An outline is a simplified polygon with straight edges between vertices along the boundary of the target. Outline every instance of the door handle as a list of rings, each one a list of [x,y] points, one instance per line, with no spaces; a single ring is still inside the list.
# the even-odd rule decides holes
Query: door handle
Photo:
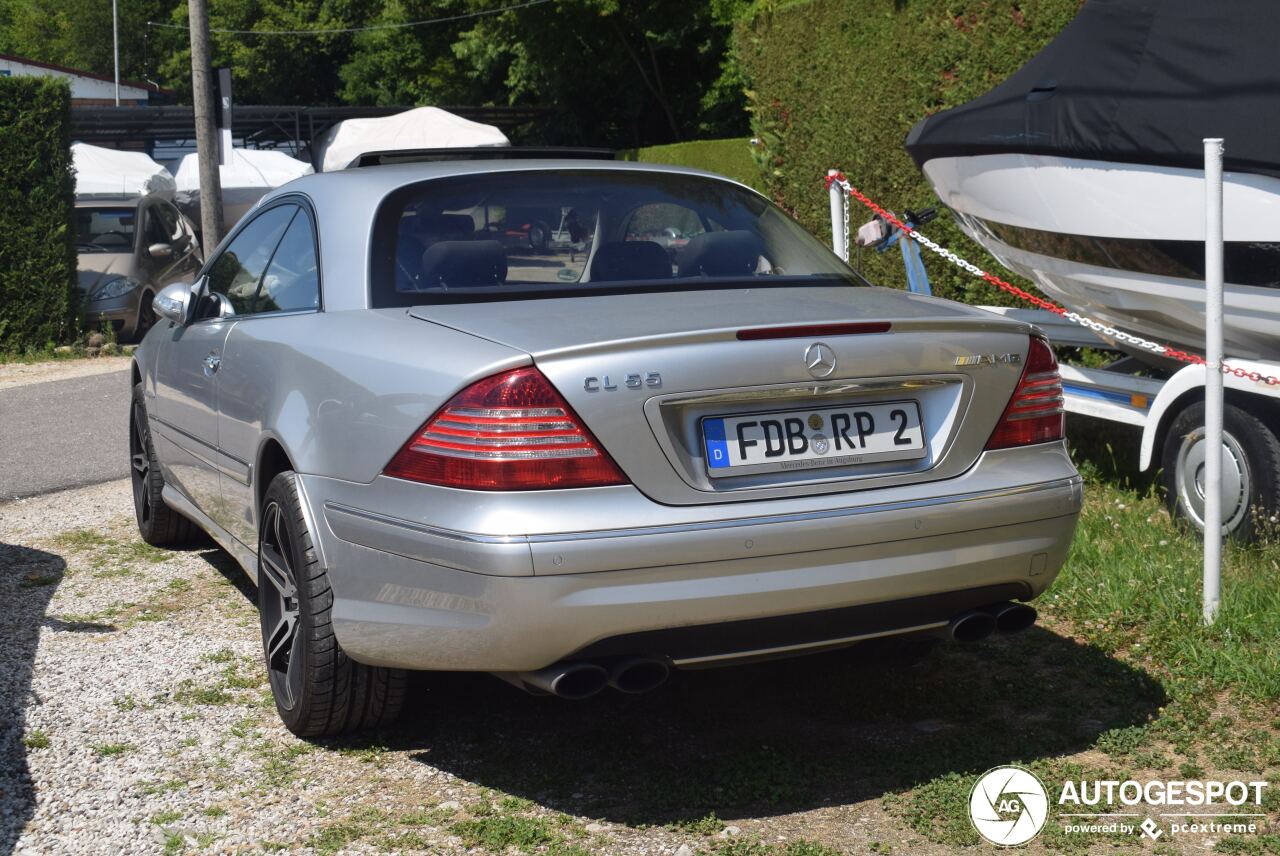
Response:
[[[221,361],[221,357],[217,351],[212,351],[204,358],[203,362],[204,372],[206,376],[211,376],[218,371]]]

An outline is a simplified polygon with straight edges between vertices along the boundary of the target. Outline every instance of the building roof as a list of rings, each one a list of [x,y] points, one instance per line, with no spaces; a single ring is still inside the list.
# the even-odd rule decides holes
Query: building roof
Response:
[[[72,75],[101,81],[114,83],[114,77],[84,70],[59,65],[25,57],[0,53],[0,60],[14,62],[46,69]],[[168,95],[172,95],[173,91],[145,82],[122,79],[118,82],[123,86],[128,86]]]

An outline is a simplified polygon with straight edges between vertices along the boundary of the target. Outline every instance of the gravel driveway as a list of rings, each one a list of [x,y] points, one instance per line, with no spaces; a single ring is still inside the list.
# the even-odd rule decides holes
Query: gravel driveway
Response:
[[[686,793],[646,793],[639,802],[595,780],[618,756],[677,766],[704,760],[667,755],[661,746],[669,739],[685,744],[673,721],[698,732],[719,726],[702,715],[735,677],[689,694],[676,680],[670,691],[637,700],[610,693],[584,705],[527,696],[486,675],[454,676],[415,686],[402,727],[366,738],[308,743],[295,739],[277,722],[263,674],[251,585],[225,554],[211,546],[177,553],[153,550],[135,538],[128,481],[122,480],[0,505],[0,736],[0,854],[238,852],[474,852],[688,854],[744,836],[787,842],[822,826],[864,840],[869,830],[897,838],[893,823],[874,802],[822,808],[758,820],[683,819],[672,807],[689,799]],[[664,720],[651,735],[613,734],[614,718],[625,713],[629,730],[657,715]],[[580,731],[584,754],[574,753]]]
[[[633,698],[611,691],[578,703],[528,696],[487,675],[415,676],[403,721],[388,731],[346,739],[300,742],[280,726],[265,684],[252,588],[225,553],[210,546],[179,552],[154,551],[136,539],[128,482],[120,480],[0,505],[0,854],[259,853],[460,853],[511,856],[834,856],[841,853],[939,854],[955,851],[923,837],[932,816],[954,819],[977,770],[1048,757],[1087,767],[1101,762],[1092,747],[1100,730],[1123,732],[1154,717],[1164,696],[1147,676],[1048,628],[967,648],[894,642],[786,661],[699,672],[678,672],[661,690]],[[1186,838],[1160,852],[1204,852],[1198,839]],[[1032,856],[1054,852],[1050,843],[1029,848]],[[1115,852],[1109,841],[1088,852]]]

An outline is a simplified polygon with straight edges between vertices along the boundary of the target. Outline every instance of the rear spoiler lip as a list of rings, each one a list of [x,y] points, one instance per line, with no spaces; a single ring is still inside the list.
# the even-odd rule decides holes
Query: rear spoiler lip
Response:
[[[465,160],[512,160],[535,159],[600,160],[616,160],[616,153],[613,149],[582,147],[539,147],[484,146],[420,149],[384,150],[363,153],[348,164],[346,169],[400,163],[439,162]]]

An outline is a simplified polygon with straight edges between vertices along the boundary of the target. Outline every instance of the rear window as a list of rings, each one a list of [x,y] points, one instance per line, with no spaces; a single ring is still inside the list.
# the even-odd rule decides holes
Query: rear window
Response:
[[[679,174],[566,170],[493,174],[433,180],[397,190],[384,201],[377,216],[372,257],[373,305],[377,307],[626,291],[674,290],[751,285],[819,284],[852,285],[862,282],[833,253],[780,210],[754,194],[723,181]]]

